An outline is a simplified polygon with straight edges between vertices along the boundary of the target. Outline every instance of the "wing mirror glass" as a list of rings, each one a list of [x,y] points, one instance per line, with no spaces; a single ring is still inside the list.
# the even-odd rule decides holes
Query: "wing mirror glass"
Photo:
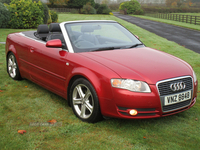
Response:
[[[46,46],[47,47],[58,48],[62,48],[63,47],[62,43],[60,39],[55,39],[53,40],[47,41]]]

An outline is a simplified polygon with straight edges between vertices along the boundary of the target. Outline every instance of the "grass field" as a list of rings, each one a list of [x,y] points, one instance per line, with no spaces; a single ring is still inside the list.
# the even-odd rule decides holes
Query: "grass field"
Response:
[[[170,20],[158,18],[156,18],[148,16],[137,15],[133,15],[133,16],[141,18],[150,20],[160,22],[169,24],[182,27],[191,29],[195,30],[199,30],[200,32],[200,25],[196,25],[187,23],[181,22]]]
[[[197,98],[197,103],[190,109],[184,112],[171,116],[156,119],[136,120],[109,119],[93,124],[85,123],[76,118],[66,101],[62,98],[27,80],[15,81],[8,77],[6,70],[5,50],[4,49],[5,45],[1,44],[0,47],[0,127],[0,149],[69,149],[77,150],[80,149],[124,149],[149,150],[153,149],[172,150],[200,150],[200,97]],[[59,14],[59,21],[80,20],[89,20],[93,19],[102,20],[115,20],[119,22],[127,28],[133,33],[139,36],[141,40],[148,46],[174,55],[186,61],[191,64],[195,71],[199,80],[200,78],[200,55],[177,44],[167,40],[147,31],[113,16],[103,15],[85,15]],[[56,121],[63,126],[30,126],[29,123],[44,123],[52,119],[58,120]],[[4,41],[8,33],[15,32],[17,30],[7,29],[0,29],[0,40]],[[28,131],[22,135],[16,132],[20,129]]]
[[[200,13],[172,13],[175,14],[186,15],[199,16],[200,16]]]

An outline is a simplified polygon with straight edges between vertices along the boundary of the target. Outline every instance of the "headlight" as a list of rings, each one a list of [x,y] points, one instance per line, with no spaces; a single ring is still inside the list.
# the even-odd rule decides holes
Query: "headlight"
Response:
[[[124,89],[136,92],[142,92],[149,93],[151,92],[150,88],[147,83],[143,82],[144,81],[139,81],[128,79],[111,79],[111,83],[112,87]]]
[[[197,80],[197,78],[195,72],[193,70],[193,79],[195,83]]]

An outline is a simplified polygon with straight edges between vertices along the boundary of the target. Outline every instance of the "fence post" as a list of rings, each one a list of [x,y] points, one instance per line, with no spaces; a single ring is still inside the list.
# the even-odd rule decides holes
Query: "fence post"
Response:
[[[182,15],[182,22],[184,22],[184,15]]]
[[[188,15],[186,15],[186,24],[188,20]]]
[[[196,22],[197,16],[195,16],[195,24],[196,26]]]

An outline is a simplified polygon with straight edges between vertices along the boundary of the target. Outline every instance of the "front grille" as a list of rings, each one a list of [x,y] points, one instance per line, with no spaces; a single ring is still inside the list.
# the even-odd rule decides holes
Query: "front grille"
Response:
[[[165,82],[161,82],[158,84],[158,88],[160,95],[161,96],[173,94],[181,92],[181,91],[178,91],[175,92],[170,89],[170,86],[172,83],[183,82],[186,84],[186,88],[183,90],[182,91],[184,91],[191,90],[192,88],[192,78],[190,77],[186,77],[188,78],[183,78],[169,81]]]
[[[165,106],[164,107],[164,102],[165,96],[174,95],[172,94],[182,93],[182,92],[191,90],[191,96],[192,98],[193,88],[193,82],[191,77],[189,76],[185,76],[187,77],[181,77],[167,80],[161,81],[157,83],[157,86],[160,96],[161,103],[162,107],[162,111],[165,112],[175,111],[182,108],[186,107],[190,105],[192,99],[188,100],[182,102],[169,105]],[[185,89],[176,91],[175,92],[170,89],[170,85],[173,83],[177,83],[179,82],[184,82],[186,86]]]
[[[189,105],[191,101],[192,100],[187,100],[185,101],[171,105],[165,106],[163,106],[163,111],[166,111],[164,112],[169,111],[170,111],[175,109],[184,107]]]

